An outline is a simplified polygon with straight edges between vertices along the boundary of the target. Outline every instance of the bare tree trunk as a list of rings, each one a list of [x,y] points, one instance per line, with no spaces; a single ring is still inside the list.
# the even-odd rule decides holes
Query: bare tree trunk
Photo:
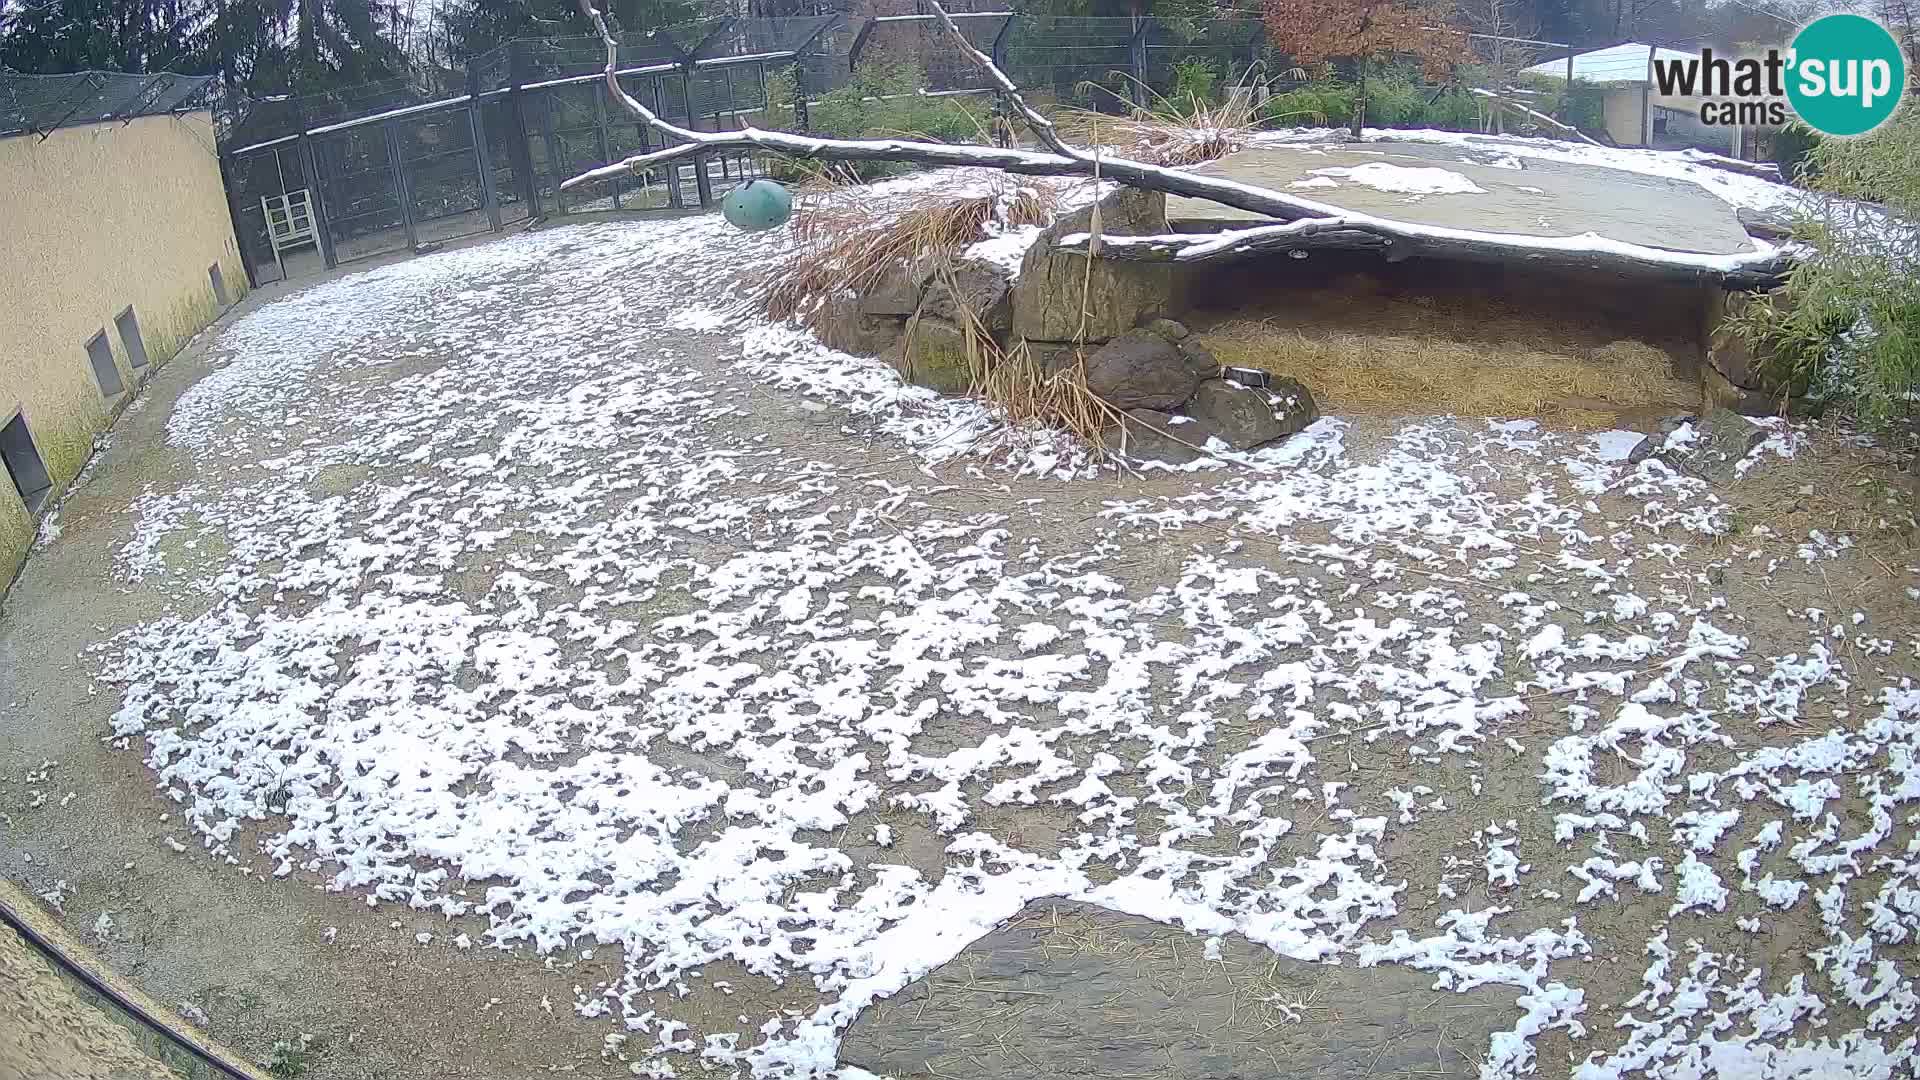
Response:
[[[1351,135],[1357,139],[1362,135],[1366,103],[1366,87],[1367,57],[1361,56],[1356,58],[1357,85],[1351,124]]]

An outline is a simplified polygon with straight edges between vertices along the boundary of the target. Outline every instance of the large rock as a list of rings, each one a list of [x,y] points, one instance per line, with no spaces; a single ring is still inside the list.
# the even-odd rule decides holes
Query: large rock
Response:
[[[1054,250],[1054,243],[1062,236],[1090,231],[1091,205],[1064,217],[1045,230],[1027,252],[1012,291],[1012,332],[1033,340],[1062,342],[1082,339],[1095,342],[1113,338],[1171,306],[1175,278],[1171,267],[1139,262],[1093,258]],[[1102,234],[1152,234],[1166,232],[1164,195],[1124,188],[1101,201]]]
[[[1068,342],[1055,342],[1026,340],[1021,343],[1026,346],[1030,360],[1038,370],[1045,374],[1052,375],[1070,367],[1082,356],[1089,356],[1101,346],[1095,345],[1078,345]]]
[[[957,324],[962,321],[962,312],[970,312],[990,334],[1002,339],[1012,324],[1011,282],[1007,268],[994,263],[970,259],[956,262],[948,273],[935,273],[926,287],[919,310],[923,317],[930,315]]]
[[[1683,428],[1688,428],[1690,436],[1698,418],[1692,414],[1676,414],[1661,420],[1652,432],[1643,437],[1629,452],[1626,460],[1630,464],[1636,464],[1664,450],[1668,440]]]
[[[807,318],[817,337],[830,348],[853,354],[876,356],[885,352],[899,340],[905,329],[906,320],[901,317],[865,314],[861,309],[861,300],[848,294],[828,299]]]
[[[1759,390],[1745,388],[1734,384],[1715,367],[1707,366],[1701,370],[1702,402],[1705,410],[1723,409],[1750,416],[1770,416],[1778,413],[1781,401],[1775,396]]]
[[[1656,456],[1678,471],[1690,473],[1718,484],[1730,483],[1739,477],[1738,464],[1766,438],[1767,432],[1744,416],[1724,408],[1707,410],[1701,417],[1659,436],[1659,444],[1642,454],[1646,439],[1629,453],[1629,461],[1643,460],[1646,456]]]
[[[1783,411],[1793,415],[1819,415],[1825,403],[1812,395],[1805,375],[1783,376],[1769,345],[1750,345],[1728,323],[1764,295],[1759,293],[1728,293],[1716,288],[1709,292],[1704,321],[1705,362],[1701,370],[1705,408],[1723,407],[1752,416],[1775,415]],[[1766,294],[1776,306],[1791,307],[1791,296],[1783,289]]]
[[[1246,450],[1298,432],[1318,418],[1317,408],[1310,392],[1297,379],[1275,378],[1268,389],[1249,388],[1220,378],[1208,379],[1201,383],[1187,407],[1187,412],[1237,450]]]
[[[1214,433],[1203,424],[1188,417],[1156,410],[1142,408],[1126,410],[1120,423],[1107,428],[1103,435],[1107,449],[1136,460],[1160,462],[1173,465],[1183,465],[1207,456],[1204,449]]]
[[[1219,364],[1212,354],[1191,337],[1177,345],[1159,334],[1146,330],[1133,330],[1122,334],[1090,354],[1085,365],[1088,390],[1122,410],[1139,408],[1163,410],[1176,409],[1188,401],[1203,381],[1219,374]]]
[[[859,307],[862,314],[892,316],[903,318],[914,314],[922,299],[922,274],[903,265],[897,271],[882,278],[869,287],[861,297]]]
[[[972,367],[968,357],[966,333],[953,323],[929,315],[912,320],[906,337],[904,350],[897,364],[906,381],[947,394],[963,394],[971,387]]]
[[[1088,1077],[1169,1080],[1338,1080],[1410,1076],[1447,1080],[1476,1077],[1493,1032],[1510,1030],[1518,1016],[1515,989],[1485,986],[1464,992],[1434,990],[1435,974],[1393,965],[1320,964],[1283,957],[1233,934],[1217,940],[1217,952],[1178,928],[1082,903],[1041,899],[931,973],[858,1013],[840,1044],[841,1063],[885,1076],[1084,1080]]]

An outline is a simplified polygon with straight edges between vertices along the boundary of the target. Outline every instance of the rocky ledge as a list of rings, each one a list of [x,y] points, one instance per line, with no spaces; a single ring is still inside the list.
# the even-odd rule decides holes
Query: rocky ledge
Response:
[[[1055,249],[1060,238],[1089,229],[1093,207],[1087,206],[1058,220],[1036,238],[1017,269],[985,260],[964,258],[906,266],[863,292],[829,298],[808,319],[823,343],[844,352],[885,357],[910,381],[946,394],[966,394],[973,383],[966,339],[970,322],[1008,354],[1022,347],[1047,372],[1082,363],[1088,388],[1124,416],[1108,434],[1106,445],[1136,459],[1183,465],[1213,452],[1250,450],[1297,433],[1319,416],[1311,392],[1298,379],[1261,372],[1227,372],[1188,327],[1170,317],[1179,304],[1177,272],[1169,266],[1100,259]],[[1122,188],[1101,202],[1102,230],[1108,234],[1152,234],[1166,231],[1164,196]]]

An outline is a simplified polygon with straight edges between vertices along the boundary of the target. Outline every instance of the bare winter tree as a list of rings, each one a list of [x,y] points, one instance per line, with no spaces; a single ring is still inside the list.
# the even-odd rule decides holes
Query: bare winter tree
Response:
[[[988,57],[971,44],[938,0],[924,0],[962,56],[983,71],[1011,114],[1024,122],[1040,149],[1005,148],[896,139],[828,139],[752,127],[724,132],[701,132],[671,124],[624,91],[617,72],[618,41],[590,0],[577,0],[606,46],[605,81],[613,102],[675,145],[586,172],[562,183],[563,190],[691,161],[701,168],[704,155],[716,151],[755,151],[811,160],[986,167],[1016,174],[1093,177],[1144,190],[1204,199],[1274,219],[1276,223],[1214,234],[1103,238],[1099,243],[1103,256],[1188,262],[1325,248],[1373,249],[1392,261],[1421,256],[1592,269],[1720,283],[1729,288],[1767,288],[1781,281],[1789,262],[1778,250],[1728,256],[1692,255],[1593,237],[1558,239],[1417,225],[1373,216],[1226,179],[1114,157],[1067,143],[1050,120],[1027,103],[1018,86]],[[1067,237],[1067,246],[1091,246],[1090,237]]]
[[[1469,38],[1469,51],[1483,68],[1490,90],[1503,94],[1517,79],[1521,71],[1532,61],[1538,49],[1517,39],[1531,38],[1537,30],[1537,21],[1531,15],[1532,5],[1523,5],[1517,0],[1457,0],[1457,10],[1462,24],[1469,33],[1478,36]],[[1496,105],[1491,111],[1493,130],[1496,134],[1504,132],[1504,111]]]

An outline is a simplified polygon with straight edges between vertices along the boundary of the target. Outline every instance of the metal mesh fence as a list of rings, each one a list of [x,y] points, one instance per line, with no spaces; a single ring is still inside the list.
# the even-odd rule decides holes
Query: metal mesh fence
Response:
[[[1097,85],[1125,99],[1129,89],[1128,77],[1135,71],[1138,52],[1135,42],[1142,23],[1131,18],[1083,18],[1023,16],[1017,20],[1004,51],[1011,77],[1042,92],[1050,89],[1055,100],[1094,108],[1114,99],[1093,89]]]
[[[1240,79],[1266,56],[1265,26],[1257,19],[1187,20],[1153,19],[1150,23],[1144,44],[1143,68],[1146,83],[1157,89],[1168,89],[1175,83],[1177,67],[1183,63],[1204,65],[1222,84],[1229,85]]]
[[[303,96],[232,103],[222,110],[223,165],[249,266],[262,277],[468,235],[526,218],[587,210],[672,210],[711,204],[728,183],[764,172],[769,163],[742,152],[690,156],[570,191],[560,189],[569,177],[672,144],[612,103],[601,80],[607,53],[598,38],[578,36],[512,42],[472,58],[463,74],[447,81],[395,80]],[[990,93],[989,81],[927,16],[825,17],[715,19],[621,36],[616,61],[625,91],[668,121],[693,130],[720,131],[752,125],[848,136],[901,130],[960,140],[983,137],[987,105],[949,96]],[[955,14],[968,42],[995,60],[1039,104],[1112,110],[1155,101],[1196,80],[1223,91],[1255,73],[1261,95],[1275,88],[1285,59],[1273,55],[1259,20],[1054,17],[993,11]],[[269,206],[286,199],[312,199],[315,225],[312,237],[274,236]]]
[[[0,137],[31,133],[44,135],[59,128],[108,121],[119,121],[205,107],[215,77],[163,73],[140,75],[88,71],[57,75],[28,75],[0,72]]]
[[[436,99],[429,86],[411,79],[394,79],[351,86],[308,95],[290,95],[224,102],[219,118],[223,143],[241,146]]]

